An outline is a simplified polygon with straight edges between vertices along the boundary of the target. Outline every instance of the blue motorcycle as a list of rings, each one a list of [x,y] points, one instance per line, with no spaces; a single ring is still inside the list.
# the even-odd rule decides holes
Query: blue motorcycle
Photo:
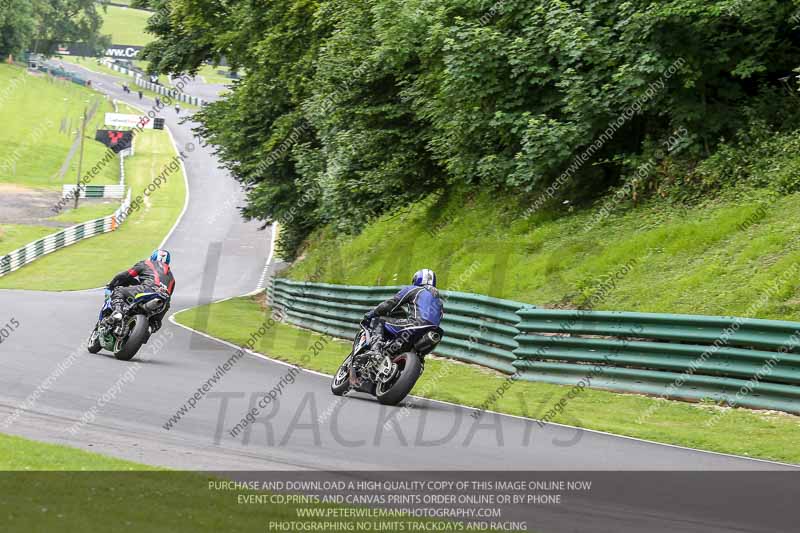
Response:
[[[89,338],[87,348],[89,352],[94,354],[103,349],[113,353],[117,360],[132,360],[143,344],[146,344],[151,334],[150,325],[150,318],[160,313],[166,308],[170,297],[166,289],[159,286],[159,290],[150,291],[139,293],[129,300],[123,311],[123,317],[121,321],[111,321],[112,308],[111,301],[111,292],[106,290],[105,301],[99,315],[99,319]]]
[[[371,330],[367,324],[362,323],[359,331],[354,338],[352,351],[340,366],[331,383],[331,390],[334,395],[341,396],[351,391],[365,392],[376,397],[381,404],[396,405],[408,395],[423,372],[425,355],[433,351],[441,340],[443,333],[442,329],[436,326],[430,326],[430,331],[413,341],[405,337],[408,331],[398,331],[390,324],[383,324],[384,338],[388,340],[379,354],[372,355],[360,369],[353,365],[354,357],[368,353],[371,345]]]

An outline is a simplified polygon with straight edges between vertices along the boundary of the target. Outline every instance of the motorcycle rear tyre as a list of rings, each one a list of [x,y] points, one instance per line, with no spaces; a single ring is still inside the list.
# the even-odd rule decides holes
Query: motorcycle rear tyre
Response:
[[[116,359],[126,361],[131,360],[136,354],[147,338],[149,331],[149,324],[147,318],[143,315],[136,315],[135,318],[136,323],[131,329],[129,336],[122,349],[114,354]]]

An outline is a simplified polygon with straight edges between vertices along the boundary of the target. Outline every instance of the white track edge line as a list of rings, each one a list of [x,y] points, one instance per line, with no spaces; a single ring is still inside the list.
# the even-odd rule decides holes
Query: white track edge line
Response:
[[[190,190],[188,178],[188,173],[183,158],[179,157],[180,166],[183,174],[186,193],[184,204],[181,212],[170,230],[164,238],[158,248],[162,248],[174,233],[188,209],[190,198]],[[168,135],[175,151],[177,156],[184,154],[179,148],[174,136],[169,126],[165,124],[164,128]],[[122,103],[136,109],[142,113],[146,113],[144,109],[135,104],[131,104],[127,102],[122,101]]]
[[[640,438],[552,422],[545,422],[550,425],[640,442],[653,445],[669,447],[684,450],[788,467],[800,469],[800,465],[764,459],[693,448],[667,443],[663,443]],[[273,258],[275,241],[275,224],[273,223],[270,249],[266,264],[256,290],[239,296],[234,296],[212,302],[208,305],[219,303],[239,297],[252,296],[263,290],[263,281]],[[183,209],[175,223],[159,247],[163,246],[178,226],[188,207],[190,194],[189,190],[188,177],[182,158],[180,162],[183,171],[186,190],[186,196]],[[174,316],[197,306],[177,311],[168,317],[171,323],[210,339],[236,349],[241,349],[234,344],[186,326],[175,321]],[[306,369],[245,349],[244,352],[254,357],[294,368],[299,368],[304,372],[328,378],[333,376],[316,371]],[[469,410],[476,408],[441,400],[409,395],[413,398],[458,407]],[[536,422],[539,420],[520,416],[488,410],[484,412],[506,417]],[[180,152],[170,129],[164,125],[176,151]],[[56,292],[90,292],[104,288],[103,287],[73,291],[53,291]],[[139,106],[120,100],[124,104],[143,111]],[[101,74],[84,67],[82,67],[94,73]]]
[[[577,430],[659,446],[663,446],[683,450],[732,458],[800,469],[800,465],[758,458],[743,456],[708,450],[704,450],[667,443],[663,443],[645,439],[575,426],[551,422],[545,424]],[[244,348],[244,352],[259,359],[265,360],[292,368],[298,368],[304,372],[328,378],[333,376],[318,371],[306,369]],[[193,308],[189,308],[177,312],[169,317],[169,321],[178,326],[225,345],[238,350],[243,348],[230,342],[196,330],[183,324],[178,323],[173,317],[180,313]],[[476,408],[455,403],[434,399],[409,395],[412,398],[458,407],[468,410],[473,410]],[[483,411],[487,413],[537,423],[536,419],[488,410]],[[214,303],[219,303],[233,298],[227,298]]]
[[[188,177],[188,172],[185,166],[183,158],[179,157],[180,165],[183,173],[184,180],[184,184],[186,192],[184,204],[183,208],[175,223],[165,237],[159,247],[160,248],[164,247],[175,231],[182,220],[189,207],[190,195],[190,189]],[[165,125],[165,129],[169,136],[175,149],[179,156],[183,153],[179,150],[175,139],[169,127]]]
[[[684,450],[771,464],[790,467],[800,470],[800,465],[725,453],[698,449],[667,443],[662,443],[645,439],[563,424],[551,422],[545,424],[566,428],[573,429],[660,446],[664,446]],[[272,232],[270,250],[262,276],[255,291],[239,296],[240,297],[251,296],[263,290],[263,281],[273,258],[276,237],[275,222],[271,227]],[[236,349],[242,348],[229,342],[199,331],[179,323],[174,318],[176,314],[192,309],[191,307],[173,313],[169,318],[170,322],[188,330]],[[296,366],[247,349],[243,351],[254,357],[294,368],[300,368]],[[184,209],[175,225],[165,239],[164,243],[176,228],[188,206],[189,196],[188,177],[184,166],[184,177],[187,193]],[[462,408],[468,410],[474,410],[475,408],[446,401],[409,395],[414,398]],[[535,419],[488,410],[483,411],[497,415],[523,420],[537,422]],[[333,376],[316,371],[301,368],[304,372],[328,378]],[[224,302],[238,297],[234,296],[212,302],[208,305]],[[176,150],[177,146],[170,130],[165,126]],[[140,109],[136,105],[131,106]],[[180,164],[183,168],[183,160]]]
[[[276,235],[277,223],[274,221],[270,228],[271,233],[270,246],[266,262],[255,290],[242,296],[252,296],[260,292],[264,289],[264,285],[266,281],[266,277],[273,260],[276,242]],[[215,304],[219,302],[211,302]]]

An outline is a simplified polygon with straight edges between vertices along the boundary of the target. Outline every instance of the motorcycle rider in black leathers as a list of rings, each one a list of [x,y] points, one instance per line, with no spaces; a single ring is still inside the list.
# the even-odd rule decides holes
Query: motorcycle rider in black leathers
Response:
[[[126,302],[133,299],[137,293],[161,291],[171,297],[175,286],[175,279],[170,267],[171,255],[168,251],[160,249],[153,252],[149,259],[136,263],[133,267],[116,275],[107,286],[107,291],[111,291],[112,312],[109,320],[118,322],[122,320]],[[170,306],[168,300],[164,310],[150,319],[150,329],[153,334],[161,328],[162,321]]]
[[[395,332],[393,345],[388,348],[394,351],[400,351],[403,347],[413,343],[418,339],[439,325],[443,315],[443,302],[436,287],[436,275],[431,269],[422,269],[414,274],[411,286],[404,287],[393,297],[383,302],[364,315],[363,324],[371,330],[371,349],[353,362],[355,367],[360,368],[372,357],[381,353],[385,345],[384,332],[386,326]]]

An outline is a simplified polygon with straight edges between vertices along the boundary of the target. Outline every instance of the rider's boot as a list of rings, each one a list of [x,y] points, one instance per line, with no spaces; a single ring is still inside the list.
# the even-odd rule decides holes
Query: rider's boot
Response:
[[[363,354],[364,362],[365,363],[374,358],[378,357],[382,352],[384,347],[385,341],[382,339],[380,339],[375,341],[369,350]]]
[[[111,303],[112,308],[111,313],[109,318],[112,322],[117,323],[121,322],[123,318],[124,304],[124,298],[115,296],[112,296]]]
[[[372,345],[369,350],[355,357],[353,361],[351,376],[351,385],[355,387],[360,386],[361,382],[360,375],[361,377],[361,371],[366,364],[372,359],[380,355],[384,345],[384,339],[377,339]]]

